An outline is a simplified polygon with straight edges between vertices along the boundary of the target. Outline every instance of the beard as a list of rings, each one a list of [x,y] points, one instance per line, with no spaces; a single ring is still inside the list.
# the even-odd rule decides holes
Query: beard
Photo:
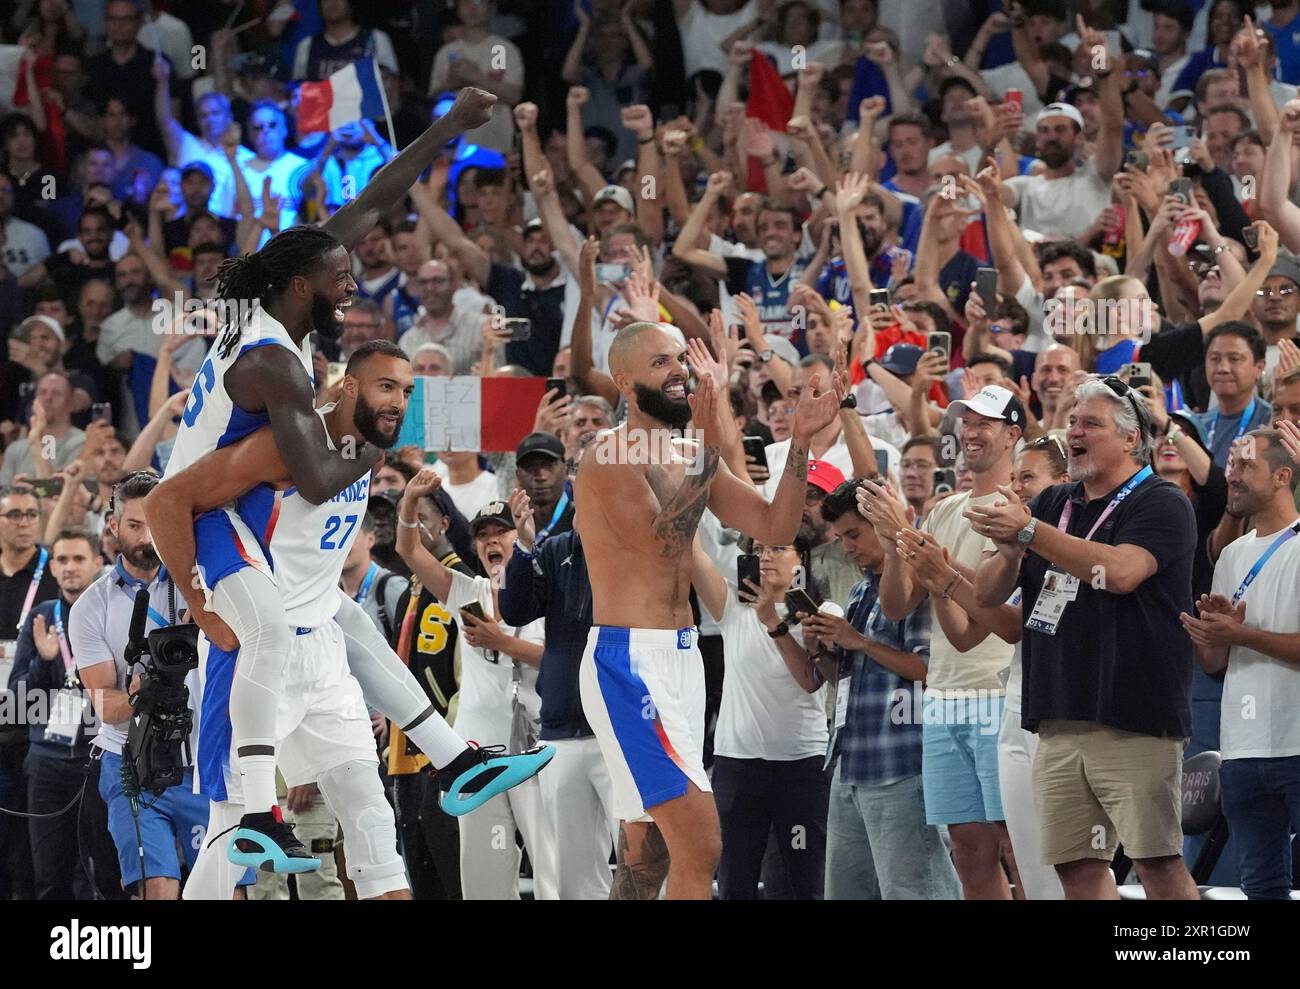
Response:
[[[534,261],[527,258],[523,259],[523,267],[526,272],[531,275],[546,275],[552,271],[557,267],[557,263],[554,257],[549,254],[545,254],[541,259]]]
[[[336,304],[325,296],[313,293],[310,316],[312,328],[321,335],[331,340],[336,340],[341,336],[343,327],[336,321],[335,310]]]
[[[1039,151],[1039,158],[1051,169],[1060,169],[1073,158],[1073,150],[1057,144],[1051,144]]]
[[[390,449],[395,445],[402,426],[403,416],[399,417],[391,435],[382,432],[378,417],[378,411],[366,401],[363,395],[358,394],[354,414],[354,424],[365,441],[385,450]]]
[[[671,427],[684,427],[692,420],[692,411],[686,399],[679,401],[668,398],[662,391],[637,383],[635,387],[635,398],[639,409],[654,419]]]
[[[149,571],[157,569],[161,563],[160,559],[152,543],[148,542],[137,546],[128,551],[123,551],[123,555],[130,564],[140,570]]]
[[[869,259],[875,257],[881,246],[882,238],[880,234],[875,230],[868,227],[859,220],[858,227],[863,246],[865,256]]]
[[[1068,462],[1067,471],[1069,479],[1073,482],[1087,482],[1091,481],[1096,477],[1097,469],[1095,465],[1091,464],[1078,464],[1071,458]]]

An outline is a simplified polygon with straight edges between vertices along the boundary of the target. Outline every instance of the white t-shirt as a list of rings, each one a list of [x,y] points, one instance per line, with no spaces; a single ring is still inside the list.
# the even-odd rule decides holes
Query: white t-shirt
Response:
[[[760,491],[770,502],[773,498],[781,480],[789,454],[791,440],[787,439],[767,446],[765,451],[770,477],[760,486]],[[839,469],[846,479],[853,477],[854,473],[850,454],[842,432],[835,442],[820,458],[809,455],[809,459],[819,459],[827,462]],[[898,484],[900,455],[899,450],[891,444],[868,434],[873,449],[885,452],[888,458],[888,472],[894,486]]]
[[[155,307],[141,316],[124,307],[111,314],[103,321],[96,345],[96,358],[104,365],[110,364],[117,355],[127,351],[143,354],[157,358],[160,352],[166,329],[170,327],[173,317],[173,308],[170,300],[160,299],[154,302]],[[173,366],[179,370],[196,373],[206,353],[206,344],[202,337],[196,337],[179,347],[172,355]]]
[[[213,171],[214,183],[208,206],[210,211],[220,217],[231,218],[235,217],[235,204],[236,188],[234,174],[224,152],[221,147],[186,131],[182,133],[177,156],[170,164],[180,168],[193,161],[204,161]],[[236,162],[242,167],[256,155],[253,151],[241,145],[236,153]]]
[[[727,648],[728,661],[714,743],[714,754],[731,758],[788,761],[824,755],[828,738],[824,686],[810,694],[797,683],[783,659],[777,645],[757,617],[756,610],[741,603],[729,581],[725,611],[718,623]],[[794,627],[791,635],[803,645],[799,627]]]
[[[272,194],[282,199],[279,230],[285,230],[297,223],[297,205],[300,198],[300,190],[294,180],[309,163],[306,158],[291,152],[286,152],[261,171],[253,166],[254,158],[241,163],[244,178],[253,200],[255,211],[261,212],[264,179],[270,177]],[[269,230],[264,230],[258,247],[264,245],[271,235]]]
[[[12,216],[3,223],[5,238],[3,253],[4,263],[13,277],[17,278],[48,258],[51,253],[48,237],[39,227]]]
[[[455,727],[461,736],[483,745],[509,745],[511,733],[515,662],[507,655],[492,656],[468,644],[464,637],[464,627],[458,610],[472,602],[479,603],[485,615],[494,615],[494,608],[491,584],[488,578],[452,571],[452,581],[446,605],[460,628],[458,647],[460,651],[460,687]],[[521,673],[518,696],[533,720],[540,719],[540,698],[536,691],[539,669],[519,662]],[[545,619],[539,619],[517,630],[503,624],[503,630],[533,643],[542,644],[545,639]]]
[[[712,69],[725,76],[728,66],[728,60],[719,47],[722,41],[738,29],[752,20],[756,9],[753,0],[747,2],[730,14],[720,15],[712,13],[698,0],[692,0],[685,12],[678,20],[678,26],[684,62],[685,76],[689,78],[702,69]]]
[[[70,609],[67,619],[68,640],[79,670],[113,661],[116,671],[115,689],[125,689],[127,681],[124,651],[128,639],[133,609],[134,591],[122,581],[114,569],[109,569],[87,588]],[[149,585],[150,604],[155,613],[169,621],[185,608],[180,592],[173,593],[177,614],[171,615],[172,595],[169,591],[169,581],[155,581]],[[102,750],[119,754],[126,740],[127,720],[116,723],[101,723],[93,744]],[[191,753],[197,736],[198,712],[201,700],[198,669],[186,675],[190,710],[195,712],[193,732],[190,739]],[[151,619],[145,624],[148,632],[161,626]]]
[[[932,613],[931,645],[927,681],[927,692],[962,691],[977,689],[1002,692],[1000,674],[1010,663],[1013,652],[1012,645],[991,634],[979,645],[966,652],[960,652],[948,641],[937,616]],[[972,568],[977,568],[985,553],[997,548],[991,540],[974,532],[963,513],[973,504],[979,506],[994,504],[1006,500],[999,492],[974,498],[969,491],[956,494],[937,502],[921,525],[923,531],[934,534],[941,545],[949,550],[952,559]]]
[[[450,62],[459,59],[477,66],[489,79],[506,82],[521,88],[524,82],[524,63],[519,49],[509,40],[490,33],[480,41],[473,43],[457,40],[443,45],[436,53],[429,86],[429,96],[434,97],[449,87]],[[467,140],[484,147],[505,153],[511,149],[515,129],[511,104],[498,100],[487,123],[467,133]]]
[[[482,471],[471,481],[465,484],[453,484],[447,480],[449,473],[447,465],[441,460],[432,465],[434,470],[443,478],[442,488],[447,492],[456,507],[466,519],[472,519],[479,509],[488,502],[498,500],[498,480],[496,475],[487,471]]]
[[[1023,93],[1024,129],[1032,129],[1034,117],[1044,106],[1038,94],[1037,89],[1032,79],[1018,62],[1014,61],[991,69],[981,70],[980,74],[985,83],[995,97],[1003,96],[1008,89],[1018,89]]]
[[[190,80],[195,75],[193,46],[194,42],[191,30],[185,22],[167,12],[158,12],[152,21],[146,20],[137,34],[137,43],[153,52],[159,47],[170,62],[177,79]]]
[[[1232,646],[1222,693],[1220,750],[1224,759],[1292,757],[1300,754],[1300,668],[1243,646]],[[1244,594],[1247,626],[1287,635],[1300,632],[1300,538],[1293,537],[1273,554]],[[1250,569],[1278,536],[1278,532],[1261,537],[1253,530],[1225,547],[1214,572],[1212,590],[1231,599]]]
[[[1014,176],[1004,183],[1015,192],[1020,226],[1049,237],[1072,238],[1087,229],[1098,215],[1110,202],[1110,185],[1097,174],[1094,163],[1090,160],[1067,177],[1052,179],[1039,175]]]

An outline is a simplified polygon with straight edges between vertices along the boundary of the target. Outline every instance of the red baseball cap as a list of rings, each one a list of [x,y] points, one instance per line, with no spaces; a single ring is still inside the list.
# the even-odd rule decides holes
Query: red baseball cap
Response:
[[[810,460],[808,466],[808,474],[807,483],[829,493],[845,481],[845,477],[839,469],[827,461],[821,460]]]

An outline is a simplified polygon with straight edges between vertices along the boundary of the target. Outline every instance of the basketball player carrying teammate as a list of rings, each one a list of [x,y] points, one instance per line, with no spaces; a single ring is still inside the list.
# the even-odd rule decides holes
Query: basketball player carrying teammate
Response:
[[[401,198],[452,137],[488,121],[495,97],[478,89],[464,88],[451,109],[374,176],[357,197],[321,227],[295,227],[276,235],[258,252],[222,262],[218,296],[232,304],[223,331],[197,375],[167,469],[168,478],[267,425],[296,493],[308,504],[321,505],[367,476],[382,451],[372,442],[331,450],[315,406],[309,334],[313,329],[335,339],[342,331],[343,312],[357,289],[350,270],[350,251]],[[219,510],[203,523],[204,538],[196,543],[191,532],[182,545],[157,545],[161,556],[194,557],[203,588],[183,586],[192,615],[214,645],[228,654],[238,650],[227,711],[246,813],[228,852],[236,864],[303,872],[319,866],[280,818],[275,789],[277,704],[293,639],[281,595],[261,547],[264,495],[232,510]],[[437,713],[404,666],[391,653],[362,649],[353,654],[352,671],[372,705],[401,726],[440,771],[440,781],[460,791],[480,790],[485,800],[541,769],[536,756],[493,758],[467,746]],[[362,611],[341,607],[335,618],[350,642],[377,633]],[[328,550],[342,532],[322,535],[319,549]],[[473,801],[457,801],[457,809],[472,810]]]
[[[349,550],[358,535],[369,492],[368,475],[321,505],[313,505],[289,487],[289,473],[268,426],[208,455],[158,486],[159,497],[146,503],[146,513],[178,568],[195,564],[182,550],[195,527],[200,544],[211,537],[220,544],[221,514],[207,510],[234,501],[242,518],[266,518],[264,553],[272,562],[287,621],[295,628],[278,707],[276,741],[279,766],[290,787],[316,783],[332,814],[341,822],[348,849],[348,870],[361,898],[407,898],[404,866],[396,849],[395,821],[378,776],[374,741],[362,690],[349,671],[343,633],[334,618],[343,600],[337,584]],[[216,839],[239,826],[242,807],[239,781],[230,756],[230,722],[220,715],[228,701],[236,655],[205,641],[197,765],[203,791],[212,798],[208,835],[184,892],[187,899],[229,899],[243,870],[233,864]],[[395,442],[414,381],[408,357],[390,342],[373,340],[360,346],[349,360],[338,403],[318,410],[332,450],[364,441],[386,449]],[[231,550],[237,570],[250,565]]]
[[[669,853],[668,898],[709,898],[721,845],[718,816],[703,765],[705,685],[689,599],[694,535],[706,506],[724,523],[768,545],[789,544],[799,528],[805,501],[808,450],[811,437],[835,418],[848,385],[838,374],[825,390],[816,376],[798,399],[789,459],[771,504],[720,462],[720,399],[707,373],[692,396],[687,395],[686,347],[659,324],[640,322],[621,329],[610,346],[610,371],[629,408],[627,422],[594,441],[607,450],[659,450],[668,431],[693,424],[699,448],[683,443],[683,462],[645,465],[644,458],[585,455],[575,478],[576,527],[585,548],[592,589],[594,621],[580,671],[581,700],[610,772],[617,815],[628,824],[628,845],[642,847],[650,818],[662,833]]]

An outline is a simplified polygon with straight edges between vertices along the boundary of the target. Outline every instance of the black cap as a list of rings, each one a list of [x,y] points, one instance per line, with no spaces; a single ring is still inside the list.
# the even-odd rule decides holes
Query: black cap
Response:
[[[563,443],[555,434],[542,431],[536,431],[525,437],[518,445],[516,451],[516,463],[531,454],[542,454],[561,461],[565,459],[565,449]]]
[[[509,529],[515,528],[515,523],[507,502],[499,500],[494,500],[482,506],[475,515],[469,524],[470,536],[474,537],[481,526],[489,522],[497,522]]]

